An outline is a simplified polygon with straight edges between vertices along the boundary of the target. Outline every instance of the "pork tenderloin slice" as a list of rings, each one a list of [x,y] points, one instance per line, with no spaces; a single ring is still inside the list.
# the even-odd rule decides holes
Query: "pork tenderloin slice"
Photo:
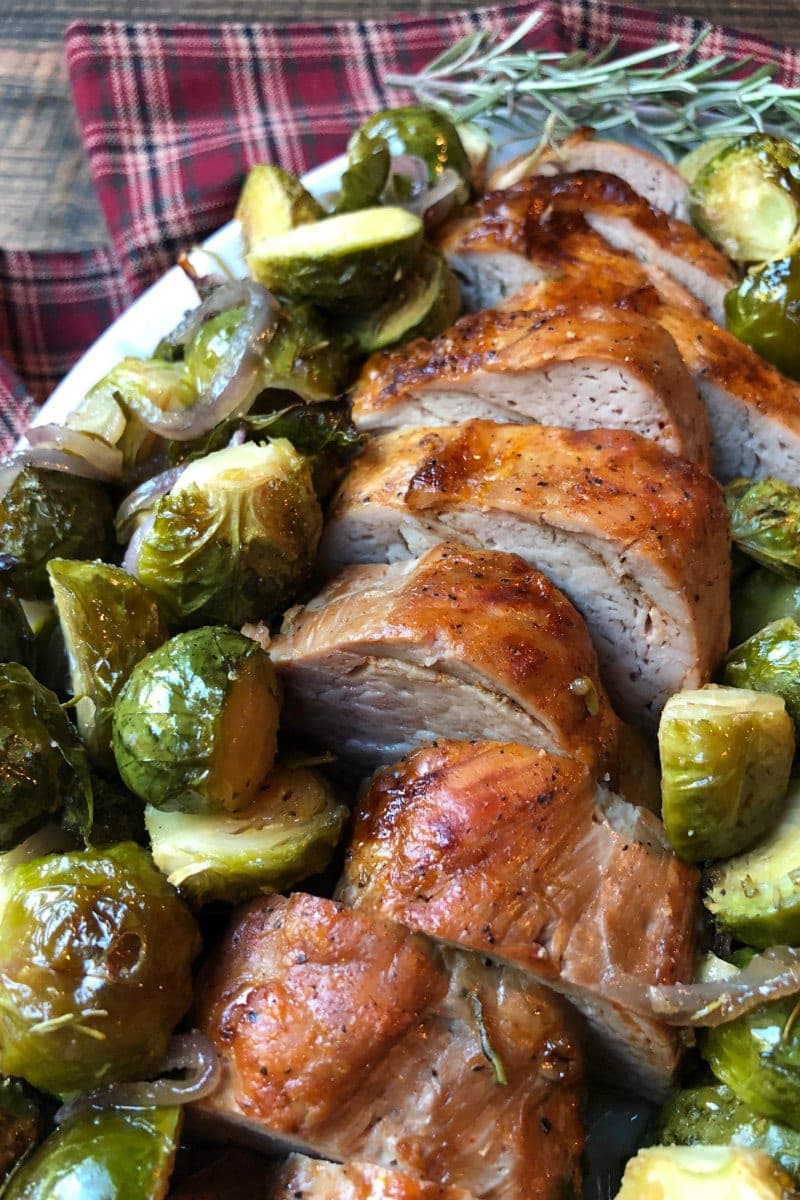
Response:
[[[650,985],[692,978],[700,874],[677,860],[666,846],[659,820],[599,788],[583,766],[519,744],[439,742],[378,773],[361,799],[337,897],[352,906],[389,918],[432,937],[511,963],[567,996],[589,1021],[601,1069],[652,1097],[662,1096],[672,1081],[680,1054],[679,1035],[648,1011],[647,990]],[[640,1002],[635,1007],[624,998],[633,996]]]
[[[706,683],[727,648],[729,629],[730,543],[728,514],[720,487],[706,474],[633,433],[608,430],[579,431],[474,421],[443,429],[405,429],[373,439],[349,473],[331,505],[320,548],[320,565],[329,573],[351,563],[399,561],[416,555],[450,536],[484,549],[515,552],[544,574],[570,599],[586,620],[614,709],[625,719],[654,727],[669,694]]]
[[[546,149],[531,163],[531,154],[524,154],[498,167],[488,179],[487,190],[508,188],[530,175],[549,175],[588,171],[602,171],[618,177],[652,206],[684,222],[689,222],[688,184],[681,173],[663,159],[645,150],[621,143],[592,137],[592,130],[578,130],[558,144]]]
[[[365,765],[376,765],[406,748],[442,736],[483,737],[487,728],[515,730],[504,735],[581,760],[599,775],[617,779],[621,725],[601,684],[596,654],[584,621],[563,594],[517,555],[473,550],[448,542],[426,552],[418,560],[387,565],[358,565],[343,570],[311,603],[288,614],[281,634],[271,641],[271,657],[284,686],[286,723],[314,733],[326,746]]]
[[[293,1153],[278,1170],[271,1181],[264,1200],[473,1200],[472,1194],[462,1189],[415,1179],[411,1176],[384,1166],[361,1162],[338,1164]]]
[[[400,926],[315,896],[262,897],[239,910],[197,987],[197,1025],[215,1043],[223,1074],[218,1090],[192,1107],[215,1132],[273,1149],[276,1144],[339,1161],[363,1161],[462,1189],[488,1200],[554,1200],[577,1186],[582,1134],[578,1113],[581,1091],[581,1062],[565,1005],[514,969],[483,962],[475,955],[443,950]],[[483,1052],[476,1012],[481,1012],[488,1036],[506,1072],[507,1086],[497,1086],[492,1067]]]
[[[613,246],[590,225],[569,191],[555,201],[550,183],[532,180],[515,188],[488,193],[467,213],[444,226],[438,235],[439,246],[460,278],[463,300],[469,312],[496,306],[520,287],[549,278],[588,279],[597,304],[603,300],[606,289],[623,286],[633,289],[653,286],[663,302],[707,315],[707,307],[653,258],[640,261],[632,252]]]
[[[524,424],[532,423],[584,429],[604,426],[624,428],[659,442],[665,449],[703,465],[710,461],[710,431],[706,412],[671,336],[655,321],[626,309],[584,307],[572,312],[562,311],[537,318],[518,312],[489,310],[460,319],[453,328],[433,341],[417,340],[409,345],[373,356],[366,364],[352,394],[353,421],[360,429],[377,433],[405,426],[454,424],[475,417]]]

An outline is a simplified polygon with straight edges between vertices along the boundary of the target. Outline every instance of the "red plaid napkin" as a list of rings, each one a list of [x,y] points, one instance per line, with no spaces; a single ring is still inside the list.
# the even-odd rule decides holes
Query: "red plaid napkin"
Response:
[[[111,249],[80,254],[0,253],[0,450],[25,428],[35,400],[41,401],[80,354],[138,293],[170,266],[180,251],[230,218],[244,173],[256,161],[274,161],[298,173],[343,151],[350,130],[372,112],[402,98],[382,86],[387,72],[416,70],[457,39],[478,28],[509,33],[534,6],[545,15],[529,42],[552,48],[593,50],[617,37],[621,54],[666,39],[689,45],[701,26],[688,17],[668,16],[586,0],[544,0],[426,18],[401,17],[389,22],[344,22],[321,25],[223,25],[215,27],[75,23],[66,34],[67,55],[76,106],[99,198],[110,231]],[[785,84],[800,83],[800,54],[736,32],[717,28],[703,45],[702,54],[728,53],[778,64]]]

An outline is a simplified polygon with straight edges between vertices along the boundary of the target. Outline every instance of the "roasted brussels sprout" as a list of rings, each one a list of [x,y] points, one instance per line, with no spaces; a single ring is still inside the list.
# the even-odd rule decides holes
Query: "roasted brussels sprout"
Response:
[[[387,295],[398,275],[410,266],[422,246],[423,228],[421,219],[399,207],[384,206],[329,217],[314,223],[298,227],[285,234],[259,241],[246,257],[253,278],[280,295],[334,307],[347,302],[370,306]]]
[[[0,587],[0,662],[16,662],[32,668],[34,655],[34,639],[23,608],[20,602],[11,592]]]
[[[252,799],[272,766],[275,757],[279,711],[277,682],[269,657],[255,641],[224,627],[205,627],[175,637],[142,660],[133,670],[116,701],[113,720],[113,744],[120,775],[129,788],[152,806],[192,812],[241,809]]]
[[[78,851],[36,858],[0,872],[0,1069],[4,1074],[20,1076],[44,1091],[59,1094],[88,1090],[102,1083],[144,1077],[158,1068],[174,1028],[191,1003],[191,962],[200,949],[199,933],[191,915],[144,850],[132,843],[123,843],[105,850]]]
[[[341,393],[349,382],[352,372],[343,342],[335,337],[324,325],[319,315],[309,304],[282,305],[275,330],[264,346],[261,366],[253,391],[257,394],[267,389],[277,389],[293,392],[307,401],[318,401],[332,398]],[[206,322],[186,349],[186,363],[198,388],[206,386],[219,367],[242,316],[242,309],[233,309],[220,314]]]
[[[189,464],[172,490],[158,501],[152,526],[141,538],[134,566],[136,576],[159,600],[169,621],[183,626],[217,622],[235,626],[254,619],[270,619],[292,601],[310,573],[321,531],[322,517],[308,463],[285,439],[275,439],[262,446],[250,443],[221,450]]]
[[[758,1115],[741,1100],[724,1083],[683,1088],[673,1095],[659,1113],[651,1133],[653,1141],[664,1144],[695,1145],[739,1145],[754,1148],[771,1156],[785,1171],[796,1179],[800,1179],[800,1131]]]
[[[183,362],[170,362],[159,358],[145,359],[127,357],[119,362],[109,373],[94,386],[70,420],[77,427],[102,432],[105,439],[122,451],[124,469],[130,471],[152,457],[162,443],[161,438],[144,423],[153,408],[165,412],[184,409],[196,401],[195,383]]]
[[[383,138],[367,139],[356,134],[350,140],[348,147],[348,165],[342,176],[339,190],[332,211],[337,214],[351,212],[378,204],[390,171],[391,157],[387,143]]]
[[[785,1123],[800,1130],[800,1030],[795,1022],[798,997],[794,995],[764,1004],[727,1022],[705,1031],[701,1044],[701,1052],[716,1077],[757,1113],[774,1121]]]
[[[112,505],[102,485],[67,473],[29,467],[22,470],[0,502],[0,556],[8,556],[10,563],[7,574],[17,596],[27,600],[47,600],[50,596],[46,565],[50,558],[58,556],[80,559],[99,558],[111,559],[116,548]]]
[[[756,566],[733,587],[731,597],[732,646],[742,642],[771,622],[788,617],[800,623],[800,581],[782,578],[767,568]]]
[[[669,842],[682,860],[691,861],[727,857],[749,847],[774,824],[784,805],[795,745],[794,727],[781,698],[749,690],[708,686],[699,690],[679,692],[668,700],[661,717],[658,736],[662,770],[662,817]]]
[[[41,1132],[41,1120],[39,1106],[30,1090],[20,1080],[5,1078],[0,1080],[0,1183],[37,1141]]]
[[[347,149],[364,141],[383,141],[392,156],[412,155],[421,159],[427,167],[429,184],[434,184],[445,168],[452,168],[465,182],[471,178],[471,164],[455,126],[442,113],[427,107],[408,105],[382,111],[370,117],[352,137]]]
[[[797,234],[800,221],[800,151],[788,141],[762,133],[753,133],[725,146],[698,171],[690,186],[690,211],[696,226],[731,258],[740,263],[760,262],[785,255]]]
[[[323,777],[309,768],[277,766],[247,808],[234,814],[220,813],[192,814],[162,811],[148,806],[145,817],[155,863],[174,886],[193,903],[200,905],[212,900],[242,901],[260,893],[278,892],[326,867],[340,836],[347,809],[339,804]]]
[[[702,168],[719,154],[721,150],[733,143],[737,139],[730,137],[713,137],[701,143],[680,159],[676,165],[679,172],[689,184],[693,182]]]
[[[790,1200],[795,1194],[792,1179],[767,1155],[757,1150],[740,1146],[696,1145],[651,1147],[641,1150],[627,1165],[616,1200]]]
[[[114,761],[111,745],[111,714],[117,693],[135,664],[164,641],[167,635],[155,598],[135,579],[122,569],[101,563],[54,559],[48,565],[48,573],[56,604],[69,663],[73,695],[77,697],[76,712],[79,730],[91,758],[101,766],[112,766]]]
[[[768,625],[741,644],[730,651],[725,661],[723,673],[723,682],[734,687],[748,688],[782,697],[796,727],[800,727],[800,626],[792,618],[783,618]]]
[[[53,1132],[11,1178],[3,1200],[163,1200],[167,1193],[180,1133],[182,1114],[178,1107],[86,1110],[73,1116]]]
[[[282,234],[299,225],[315,221],[324,216],[324,210],[296,177],[278,166],[270,164],[257,164],[250,169],[240,194],[235,216],[241,224],[244,243],[247,250],[260,239]]]
[[[790,785],[788,802],[781,820],[760,843],[748,852],[717,865],[712,872],[705,903],[720,928],[752,946],[764,948],[776,943],[800,945],[800,779],[794,778]]]
[[[400,281],[391,296],[367,314],[356,314],[343,325],[343,330],[359,352],[365,354],[421,336],[434,337],[454,322],[460,310],[460,291],[456,279],[439,253],[424,246],[417,259],[408,272]]]
[[[760,269],[749,272],[739,284],[727,292],[725,298],[726,323],[731,333],[750,346],[787,376],[796,379],[800,378],[800,254],[796,253],[764,264]]]
[[[93,815],[91,826],[83,835],[85,843],[91,847],[107,847],[122,842],[134,841],[144,846],[147,840],[144,819],[144,806],[140,798],[130,792],[118,781],[96,774],[92,775]],[[68,827],[69,833],[79,832]]]
[[[92,794],[85,751],[54,694],[41,684],[21,664],[0,664],[0,849],[7,849],[66,805],[81,829],[91,822]]]
[[[747,555],[786,578],[800,579],[800,488],[778,479],[769,478],[756,481],[739,478],[726,486],[725,496],[731,522],[731,532],[734,544]]]

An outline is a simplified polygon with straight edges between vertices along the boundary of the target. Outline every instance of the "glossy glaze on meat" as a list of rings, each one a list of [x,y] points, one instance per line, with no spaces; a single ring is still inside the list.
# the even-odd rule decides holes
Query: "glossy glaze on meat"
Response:
[[[354,562],[392,562],[415,556],[446,537],[458,537],[474,545],[518,553],[563,591],[586,619],[612,703],[621,716],[636,723],[655,724],[669,694],[708,682],[728,645],[730,553],[727,511],[720,487],[708,475],[633,433],[607,430],[578,431],[474,421],[441,429],[406,429],[374,439],[352,468],[331,505],[320,549],[320,564],[328,573]]]
[[[441,939],[514,963],[570,997],[591,1023],[589,1044],[610,1076],[657,1097],[664,1094],[672,1079],[681,1053],[678,1034],[646,1014],[646,986],[692,978],[699,873],[679,862],[667,848],[659,820],[599,789],[581,765],[527,747],[489,742],[441,742],[379,772],[360,801],[343,878],[337,893],[340,899]],[[638,994],[639,1011],[624,999],[624,988]]]
[[[509,738],[578,758],[602,777],[618,773],[620,725],[600,681],[597,657],[583,619],[561,592],[517,555],[475,550],[443,543],[415,560],[391,565],[362,565],[344,569],[307,606],[288,612],[281,635],[272,640],[270,654],[285,691],[283,721],[321,740],[339,755],[367,767],[394,761],[416,746],[439,737]],[[582,679],[598,701],[592,705],[570,684]]]
[[[555,1200],[576,1186],[582,1135],[578,1113],[582,1064],[565,1009],[554,994],[533,985],[517,970],[484,963],[478,956],[442,950],[400,926],[317,897],[295,894],[258,899],[237,911],[198,988],[196,1022],[215,1044],[224,1072],[219,1089],[193,1107],[207,1126],[221,1133],[269,1146],[277,1143],[335,1160],[363,1160],[437,1183],[464,1188],[487,1200]],[[477,1013],[508,1082],[501,1086],[483,1046]]]
[[[353,420],[361,430],[381,431],[408,426],[453,424],[475,417],[525,424],[533,423],[582,429],[601,427],[623,428],[659,442],[664,448],[705,466],[710,460],[710,429],[705,409],[671,336],[654,320],[623,308],[596,308],[587,284],[583,291],[587,300],[576,314],[564,305],[537,318],[523,312],[488,310],[460,319],[451,329],[432,341],[421,339],[369,359],[352,392]]]

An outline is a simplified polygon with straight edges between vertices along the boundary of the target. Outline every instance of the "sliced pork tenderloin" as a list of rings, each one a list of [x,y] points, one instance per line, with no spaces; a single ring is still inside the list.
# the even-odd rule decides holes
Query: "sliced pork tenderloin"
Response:
[[[473,1200],[472,1194],[460,1188],[427,1182],[388,1167],[362,1162],[339,1164],[293,1153],[275,1172],[263,1200]]]
[[[262,897],[238,911],[197,988],[196,1024],[215,1044],[223,1074],[217,1091],[192,1106],[194,1121],[217,1134],[271,1149],[282,1146],[336,1160],[364,1161],[465,1190],[487,1200],[555,1200],[577,1189],[582,1133],[577,1110],[581,1099],[581,1060],[565,1005],[515,969],[483,962],[477,955],[442,950],[400,926],[315,896]],[[481,1038],[488,1039],[506,1076],[506,1086],[499,1086]]]
[[[669,333],[648,317],[620,308],[583,307],[576,311],[531,316],[518,312],[489,310],[460,319],[451,329],[432,341],[419,339],[403,347],[374,355],[366,364],[352,392],[353,420],[359,429],[374,432],[409,426],[453,424],[475,417],[522,424],[534,423],[582,429],[601,427],[624,428],[659,442],[667,450],[705,466],[710,460],[710,430],[704,405]]]
[[[336,895],[346,903],[390,919],[435,938],[513,964],[567,996],[588,1019],[598,1070],[657,1099],[668,1090],[680,1058],[680,1035],[648,1011],[648,986],[692,978],[698,906],[699,872],[679,862],[667,847],[659,820],[598,787],[583,766],[529,747],[489,742],[439,742],[378,773],[360,800],[344,875]]]
[[[620,725],[600,680],[597,657],[584,621],[563,594],[517,555],[480,551],[447,542],[428,551],[417,560],[389,565],[358,565],[342,571],[307,606],[288,612],[281,634],[273,639],[269,652],[284,687],[283,721],[316,738],[346,760],[368,769],[397,759],[420,744],[441,737],[473,738],[488,737],[522,742],[580,759],[600,777],[618,778]]]
[[[578,431],[476,421],[440,429],[405,429],[372,440],[345,479],[331,506],[320,549],[320,564],[329,574],[350,563],[393,562],[413,557],[451,536],[473,546],[518,553],[564,592],[586,620],[614,709],[627,721],[654,726],[670,694],[707,683],[727,648],[729,629],[730,544],[728,515],[721,489],[707,474],[633,433],[607,430]]]
[[[669,216],[689,223],[688,183],[678,170],[661,158],[643,149],[621,143],[593,137],[591,129],[577,131],[559,143],[548,148],[533,158],[529,152],[497,167],[488,178],[486,190],[491,191],[511,187],[531,175],[550,175],[589,171],[601,171],[618,177],[651,205]]]

